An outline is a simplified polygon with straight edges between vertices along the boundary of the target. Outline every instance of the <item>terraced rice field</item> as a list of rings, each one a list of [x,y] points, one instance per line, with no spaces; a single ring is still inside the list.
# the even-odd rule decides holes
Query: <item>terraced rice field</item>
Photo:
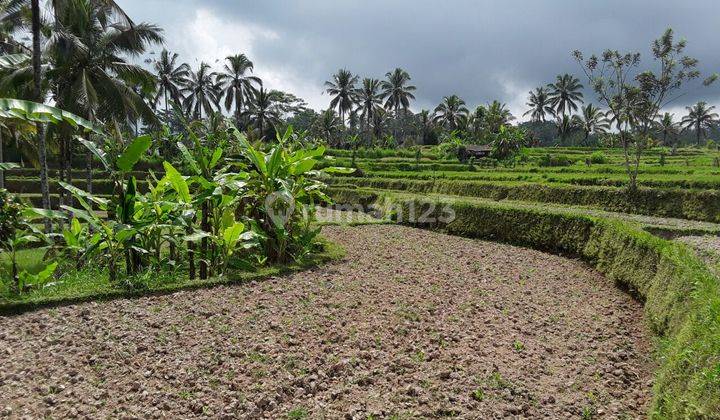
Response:
[[[641,417],[648,405],[652,368],[649,334],[642,320],[642,306],[581,262],[522,248],[397,226],[327,226],[322,233],[347,248],[346,259],[321,268],[263,282],[162,296],[60,307],[0,319],[0,337],[3,367],[0,377],[3,417],[131,417],[352,418],[385,417],[404,418],[457,416],[461,418],[539,417],[566,418],[594,415],[608,418]]]

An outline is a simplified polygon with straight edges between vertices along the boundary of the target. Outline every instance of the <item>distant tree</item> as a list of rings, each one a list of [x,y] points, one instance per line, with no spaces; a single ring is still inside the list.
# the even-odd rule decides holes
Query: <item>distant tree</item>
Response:
[[[374,115],[377,112],[381,109],[382,99],[381,84],[379,80],[370,78],[364,78],[361,87],[357,90],[356,94],[358,102],[358,110],[360,119],[366,129],[366,141],[369,137]]]
[[[321,137],[331,146],[337,145],[337,134],[341,132],[342,128],[342,122],[341,122],[333,109],[329,109],[320,113],[319,117],[315,120],[314,128],[315,132],[320,134]]]
[[[339,69],[332,77],[332,81],[325,81],[326,91],[332,98],[330,104],[331,109],[337,108],[340,119],[343,124],[345,123],[345,113],[351,111],[356,101],[355,95],[356,91],[356,84],[359,78],[346,69]]]
[[[464,101],[457,95],[444,96],[443,101],[434,110],[435,115],[433,120],[451,130],[456,130],[463,123],[463,119],[467,117],[469,111]]]
[[[388,126],[388,122],[389,118],[388,113],[385,109],[380,109],[374,113],[373,118],[372,126],[373,134],[374,138],[379,140],[384,136],[387,130]]]
[[[182,87],[187,81],[190,69],[189,65],[185,63],[177,65],[178,53],[171,53],[164,48],[160,55],[160,59],[154,62],[153,66],[157,80],[156,93],[153,101],[153,105],[156,109],[161,97],[164,97],[164,109],[167,114],[169,112],[168,99],[171,99],[178,107],[181,103],[183,98],[181,91]]]
[[[421,143],[425,145],[429,144],[433,144],[435,140],[434,131],[434,125],[432,116],[428,110],[420,110],[422,111],[418,114],[418,118]]]
[[[499,133],[500,127],[508,125],[515,118],[506,107],[506,104],[500,102],[495,100],[488,105],[485,117],[485,124],[488,130],[493,133]]]
[[[487,108],[482,105],[478,105],[475,109],[469,116],[469,124],[468,128],[471,135],[478,141],[480,141],[485,133],[487,128],[487,123],[486,119],[488,112]]]
[[[570,114],[578,109],[579,104],[583,102],[583,95],[581,91],[583,86],[577,78],[568,74],[558,75],[555,83],[548,84],[550,103],[556,114]]]
[[[251,124],[259,130],[261,137],[270,134],[269,130],[275,128],[281,121],[283,110],[279,101],[282,99],[280,91],[268,91],[261,86],[258,90],[254,90],[248,101],[248,105],[240,116],[249,120]]]
[[[622,54],[615,50],[605,50],[600,57],[592,55],[586,61],[580,51],[574,51],[573,55],[583,69],[600,101],[606,106],[624,151],[625,166],[629,179],[629,188],[633,190],[637,187],[637,176],[642,155],[649,141],[651,130],[655,127],[660,111],[678,96],[674,93],[688,80],[698,78],[701,73],[697,70],[698,60],[682,55],[687,43],[683,40],[675,43],[672,29],[667,29],[662,36],[652,43],[652,56],[660,66],[656,73],[651,71],[635,72],[640,63],[640,53]],[[718,75],[713,75],[703,81],[706,86],[714,82]]]
[[[672,139],[674,137],[678,134],[678,124],[674,120],[674,115],[666,112],[660,117],[658,119],[655,126],[657,131],[662,137],[662,141],[663,145],[668,146],[668,139]],[[671,142],[674,146],[676,142],[672,141]]]
[[[576,115],[572,117],[574,125],[584,133],[583,144],[587,145],[588,138],[592,134],[605,134],[610,128],[610,122],[605,116],[604,112],[591,104],[586,105],[588,106],[582,107],[582,115]]]
[[[715,106],[708,106],[706,102],[701,101],[690,107],[685,107],[689,114],[681,119],[681,127],[683,127],[683,131],[692,128],[695,133],[698,147],[701,143],[701,140],[707,129],[709,129],[717,123],[718,117],[717,113],[712,112],[715,108]]]
[[[223,72],[217,75],[217,82],[225,98],[225,110],[230,111],[233,107],[236,123],[239,127],[240,123],[240,116],[244,107],[244,104],[250,96],[252,91],[257,87],[262,86],[261,78],[248,74],[253,72],[254,66],[253,62],[243,54],[239,54],[226,57],[227,62],[224,66]]]
[[[407,111],[411,100],[415,100],[413,93],[416,89],[414,85],[409,85],[411,78],[407,71],[400,68],[396,68],[391,72],[385,73],[386,80],[381,82],[382,96],[385,100],[385,108],[394,111],[397,116],[400,109]]]
[[[529,92],[529,99],[526,105],[531,108],[522,115],[531,115],[531,121],[538,122],[546,122],[546,115],[551,115],[552,117],[555,113],[550,96],[544,87],[539,87],[532,91]]]
[[[393,110],[395,119],[393,128],[394,136],[397,137],[397,129],[401,119],[400,110],[406,115],[411,100],[415,100],[413,93],[417,88],[413,85],[409,84],[411,78],[408,72],[400,68],[397,68],[392,71],[385,74],[386,80],[381,82],[382,94],[385,101],[384,105],[386,109]]]
[[[560,114],[562,115],[558,115],[556,122],[557,134],[560,141],[560,145],[566,146],[569,145],[569,141],[570,137],[574,134],[578,127],[572,117],[565,114]]]
[[[204,110],[205,115],[209,115],[219,109],[220,94],[220,88],[215,78],[216,74],[212,72],[209,64],[202,61],[197,71],[190,70],[187,82],[182,91],[185,97],[183,101],[183,105],[188,115],[192,118],[197,119],[202,119]]]

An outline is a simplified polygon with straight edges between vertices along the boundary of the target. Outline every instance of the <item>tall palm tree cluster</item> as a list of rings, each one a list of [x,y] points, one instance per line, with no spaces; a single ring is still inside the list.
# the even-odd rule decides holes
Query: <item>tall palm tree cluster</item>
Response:
[[[182,131],[185,121],[207,118],[225,111],[231,113],[237,125],[257,138],[273,135],[275,127],[289,114],[304,108],[306,103],[293,95],[283,92],[264,89],[261,79],[253,74],[254,63],[243,54],[228,56],[221,71],[213,71],[209,64],[201,62],[196,69],[180,61],[178,55],[163,49],[156,59],[146,59],[147,66],[142,66],[140,58],[154,55],[150,48],[163,44],[162,29],[152,24],[133,21],[114,0],[57,0],[41,3],[37,0],[0,0],[0,97],[23,99],[55,105],[107,129],[119,149],[124,144],[123,133],[138,135],[141,128],[149,133],[165,125]],[[88,149],[80,147],[75,138],[79,133],[76,128],[66,123],[49,126],[5,121],[0,124],[0,161],[4,160],[4,146],[13,142],[16,156],[40,166],[44,208],[49,208],[48,161],[60,181],[72,182],[72,168],[79,150],[85,151],[87,191],[92,191],[92,157]],[[72,201],[71,193],[63,191],[60,197],[62,205]],[[88,140],[92,142],[108,141],[95,138],[90,134]]]
[[[189,120],[201,119],[222,112],[223,108],[232,115],[236,125],[241,129],[254,130],[257,137],[271,136],[278,125],[286,114],[299,111],[305,107],[305,103],[293,95],[279,91],[266,89],[259,77],[253,74],[254,64],[244,53],[226,57],[222,71],[214,72],[208,63],[201,62],[195,70],[186,63],[179,63],[177,54],[163,50],[153,64],[158,85],[151,105],[168,121],[179,115]]]
[[[410,84],[411,78],[407,71],[399,67],[385,74],[385,79],[362,78],[346,69],[339,69],[325,84],[326,92],[331,98],[328,109],[316,119],[316,134],[331,141],[347,131],[351,134],[356,130],[368,145],[374,140],[384,146],[398,141],[405,143],[411,136],[423,144],[430,144],[443,134],[455,133],[456,136],[470,141],[483,142],[485,133],[498,133],[501,126],[509,124],[514,118],[504,104],[494,101],[486,106],[479,106],[471,113],[465,102],[457,95],[445,96],[442,101],[433,111],[423,110],[416,114],[409,110],[410,104],[415,98],[416,87]]]
[[[554,119],[559,145],[569,145],[572,137],[577,133],[581,133],[580,144],[587,146],[591,135],[602,135],[610,132],[613,121],[607,117],[607,113],[592,104],[583,105],[582,86],[578,79],[568,74],[558,75],[556,81],[544,87],[539,87],[530,92],[527,104],[529,108],[524,114],[534,123],[545,123],[550,119]],[[705,102],[701,101],[696,104],[686,108],[688,114],[679,121],[674,121],[674,114],[666,113],[659,116],[655,124],[655,133],[661,144],[667,146],[677,147],[678,136],[682,133],[692,133],[696,140],[696,144],[700,146],[703,138],[707,136],[710,129],[718,126],[719,120],[718,114],[714,112],[715,106],[710,106]]]
[[[154,86],[156,78],[148,71],[131,60],[145,53],[148,47],[163,42],[162,30],[155,25],[133,22],[114,0],[54,0],[46,3],[47,13],[41,13],[39,0],[7,0],[0,3],[0,29],[6,55],[2,56],[13,64],[0,66],[0,96],[33,100],[37,102],[53,102],[59,107],[96,123],[127,127],[140,120],[150,123],[155,122],[155,115],[144,99]],[[75,128],[67,124],[56,125],[46,133],[42,123],[21,131],[16,126],[5,126],[1,128],[16,139],[16,143],[25,142],[31,149],[36,148],[41,168],[41,182],[43,186],[43,204],[47,207],[48,196],[46,159],[49,151],[58,151],[59,179],[69,182],[71,177],[70,170],[74,146]],[[32,33],[32,44],[28,46],[15,36],[27,32]],[[87,159],[88,170],[87,176],[89,190],[92,186],[90,173],[92,159]]]
[[[361,81],[359,76],[346,69],[340,69],[325,83],[326,91],[331,98],[328,110],[324,111],[316,121],[319,130],[330,142],[347,124],[353,130],[359,127],[366,141],[370,142],[373,137],[380,139],[386,132],[389,125],[393,124],[393,137],[402,136],[406,133],[398,133],[402,119],[410,116],[409,107],[411,101],[415,99],[414,92],[417,88],[410,84],[411,78],[408,72],[399,67],[385,74],[385,80],[365,78]]]
[[[560,145],[569,145],[571,139],[577,132],[582,134],[581,144],[587,145],[591,134],[597,135],[607,133],[610,129],[610,122],[603,111],[592,104],[583,105],[583,86],[577,78],[569,74],[557,75],[556,81],[544,87],[539,87],[529,93],[527,105],[529,109],[523,115],[529,115],[532,122],[545,123],[549,117],[554,120]]]

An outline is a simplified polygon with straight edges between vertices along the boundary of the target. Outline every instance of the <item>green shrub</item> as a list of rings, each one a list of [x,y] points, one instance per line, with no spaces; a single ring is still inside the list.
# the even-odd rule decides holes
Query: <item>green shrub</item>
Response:
[[[542,156],[538,162],[538,166],[545,167],[554,167],[571,166],[575,162],[568,157],[564,155],[555,155],[547,154]]]
[[[609,158],[601,151],[596,151],[591,154],[589,159],[592,164],[605,164],[609,162]]]
[[[21,221],[21,213],[23,206],[20,201],[16,196],[9,193],[4,189],[0,189],[0,249],[4,249],[8,240],[14,236],[14,232],[20,227]]]

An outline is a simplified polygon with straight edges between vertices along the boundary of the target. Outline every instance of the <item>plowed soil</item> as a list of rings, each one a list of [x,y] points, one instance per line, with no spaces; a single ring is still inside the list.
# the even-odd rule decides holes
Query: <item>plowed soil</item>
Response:
[[[651,382],[650,341],[640,304],[581,262],[532,250],[391,225],[354,226],[327,226],[323,234],[347,248],[347,258],[310,271],[254,283],[160,296],[45,309],[0,320],[0,414],[5,417],[170,418],[418,418],[456,416],[462,418],[594,418],[643,417],[648,405]]]

